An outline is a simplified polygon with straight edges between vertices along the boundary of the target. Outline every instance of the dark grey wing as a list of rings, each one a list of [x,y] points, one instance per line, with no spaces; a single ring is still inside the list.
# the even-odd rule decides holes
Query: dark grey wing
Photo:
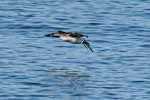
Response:
[[[77,32],[73,33],[71,33],[70,36],[75,37],[82,37],[84,36],[89,37],[87,36]]]
[[[88,42],[84,41],[83,44],[86,48],[89,48],[91,52],[94,52],[90,46],[90,44]]]

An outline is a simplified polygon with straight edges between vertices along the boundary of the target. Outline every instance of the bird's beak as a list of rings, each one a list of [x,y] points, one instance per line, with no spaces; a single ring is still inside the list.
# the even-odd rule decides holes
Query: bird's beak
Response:
[[[44,36],[50,37],[54,37],[54,33],[50,33],[52,34],[47,34]]]

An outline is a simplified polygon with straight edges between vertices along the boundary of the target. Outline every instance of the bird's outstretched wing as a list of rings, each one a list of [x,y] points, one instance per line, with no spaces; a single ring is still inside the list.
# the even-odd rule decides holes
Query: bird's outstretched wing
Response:
[[[89,37],[86,35],[84,35],[80,33],[76,32],[74,33],[70,33],[70,36],[75,37],[84,37],[82,36]]]
[[[94,52],[90,46],[90,44],[88,42],[84,41],[83,40],[83,45],[88,49],[89,48],[91,52]]]

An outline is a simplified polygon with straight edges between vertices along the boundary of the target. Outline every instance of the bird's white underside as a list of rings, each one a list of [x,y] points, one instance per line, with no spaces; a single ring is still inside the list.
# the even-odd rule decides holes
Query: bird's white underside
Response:
[[[78,37],[59,37],[66,42],[72,43],[75,44],[81,44],[83,42],[82,38]]]

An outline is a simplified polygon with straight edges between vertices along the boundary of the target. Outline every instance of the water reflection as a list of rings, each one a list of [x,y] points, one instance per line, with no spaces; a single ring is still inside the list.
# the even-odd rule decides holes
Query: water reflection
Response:
[[[74,98],[76,97],[81,99],[84,96],[90,95],[90,92],[89,94],[86,88],[85,88],[88,83],[89,78],[90,76],[85,72],[79,71],[75,71],[68,69],[63,68],[49,67],[48,70],[49,70],[48,74],[49,72],[49,77],[50,77],[49,81],[54,81],[55,83],[55,87],[57,87],[59,96],[62,96],[63,97],[67,95],[68,96]]]

